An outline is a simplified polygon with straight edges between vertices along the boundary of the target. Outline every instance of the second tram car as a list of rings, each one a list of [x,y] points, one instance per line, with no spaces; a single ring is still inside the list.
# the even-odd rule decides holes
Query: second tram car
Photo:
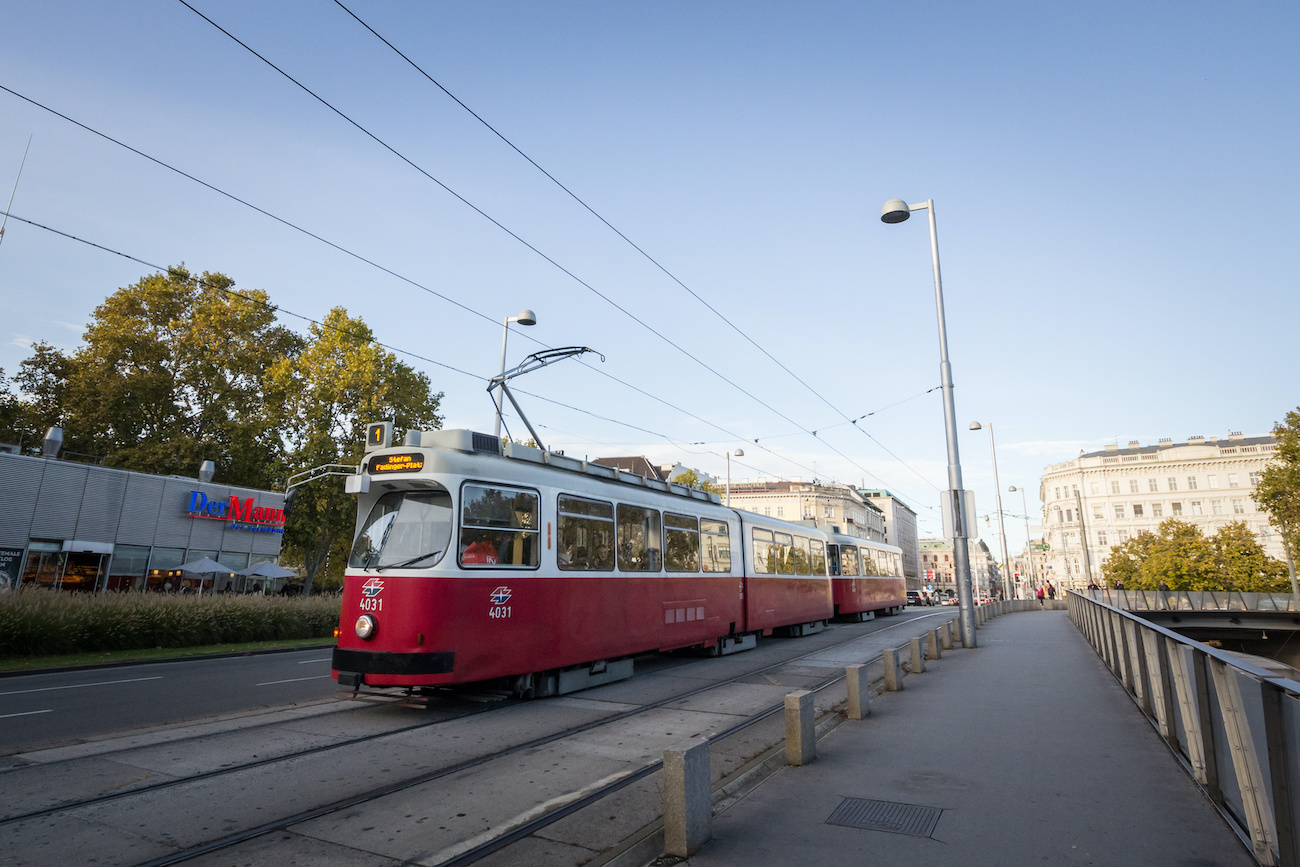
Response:
[[[833,531],[828,532],[829,570],[832,578],[834,609],[839,618],[859,621],[870,618],[876,613],[893,614],[907,606],[906,588],[902,568],[902,553],[900,548],[846,535]]]
[[[634,654],[693,647],[721,655],[753,647],[759,634],[805,634],[821,629],[838,609],[848,615],[892,606],[893,596],[866,590],[868,578],[856,578],[843,602],[831,578],[855,552],[886,547],[847,537],[832,538],[818,529],[722,507],[717,495],[511,443],[465,429],[409,433],[406,447],[371,450],[347,490],[359,495],[358,528],[344,581],[340,630],[331,668],[340,685],[361,698],[379,691],[410,697],[442,686],[490,681],[523,696],[559,694],[630,676]]]

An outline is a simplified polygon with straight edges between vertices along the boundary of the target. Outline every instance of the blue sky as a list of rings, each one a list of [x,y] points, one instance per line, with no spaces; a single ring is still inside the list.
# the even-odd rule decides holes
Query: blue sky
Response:
[[[1002,486],[1036,487],[1043,467],[1112,442],[1263,433],[1299,402],[1293,330],[1300,311],[1292,261],[1299,231],[1296,4],[780,3],[381,3],[347,0],[346,5],[806,383],[800,383],[603,225],[332,2],[192,2],[195,7],[592,288],[583,286],[331,112],[176,0],[23,3],[0,1],[0,84],[145,152],[476,311],[472,313],[300,234],[0,91],[0,186],[6,200],[30,135],[32,142],[12,213],[156,264],[223,272],[293,312],[319,318],[334,304],[364,317],[381,340],[472,375],[407,358],[443,391],[446,426],[491,430],[492,406],[484,386],[499,364],[501,318],[531,306],[539,324],[510,337],[511,363],[544,346],[587,345],[604,354],[528,375],[522,404],[548,445],[575,455],[641,454],[722,474],[727,449],[745,448],[732,477],[813,477],[893,488],[918,512],[922,535],[939,534],[938,491],[946,482],[937,341],[925,214],[896,227],[878,221],[884,200],[936,201],[963,474],[982,515],[994,511],[988,439],[968,422],[994,422]],[[12,375],[35,339],[73,350],[95,305],[149,269],[10,219],[0,251],[0,366]],[[1004,497],[1011,548],[1024,545],[1019,495]]]

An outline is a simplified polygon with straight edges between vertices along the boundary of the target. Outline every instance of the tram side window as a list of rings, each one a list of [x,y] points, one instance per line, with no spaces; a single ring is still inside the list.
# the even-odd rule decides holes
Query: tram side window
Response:
[[[794,544],[794,550],[795,572],[801,575],[807,575],[811,574],[809,550],[809,540],[805,537],[795,537]]]
[[[775,538],[777,572],[783,574],[795,574],[795,567],[793,553],[793,541],[790,534],[776,533]]]
[[[858,549],[854,546],[845,545],[841,547],[841,560],[842,574],[846,576],[856,576],[860,575],[859,568]]]
[[[840,546],[833,544],[828,544],[828,556],[829,574],[833,576],[838,576],[842,574],[842,570],[840,556]]]
[[[861,548],[862,565],[862,575],[869,576],[882,575],[886,574],[882,569],[878,567],[877,560],[870,548]],[[874,552],[878,555],[882,552]]]
[[[701,539],[703,551],[702,565],[705,572],[729,572],[731,567],[729,528],[725,522],[705,520],[700,521]]]
[[[695,517],[665,513],[663,517],[665,541],[664,548],[665,570],[672,572],[698,572],[700,568],[700,543],[699,522]]]
[[[817,575],[827,575],[827,562],[824,543],[819,540],[809,540],[810,547],[811,569],[812,574]]]
[[[774,574],[776,570],[776,553],[772,531],[755,528],[752,532],[753,540],[753,561],[755,574]]]
[[[614,537],[615,533],[614,508],[611,503],[561,495],[558,499],[558,566],[563,571],[614,571]]]
[[[461,527],[459,548],[461,565],[470,568],[536,568],[539,563],[539,496],[533,491],[467,484],[462,487]]]
[[[661,571],[661,528],[660,513],[656,510],[621,504],[617,506],[618,568],[623,571]]]

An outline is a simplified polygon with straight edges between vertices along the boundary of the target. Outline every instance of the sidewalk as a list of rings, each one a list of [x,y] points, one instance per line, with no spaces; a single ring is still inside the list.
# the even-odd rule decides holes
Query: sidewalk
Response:
[[[963,865],[1144,865],[1248,867],[1255,863],[1062,611],[1029,611],[998,616],[979,630],[979,649],[949,651],[920,674],[906,677],[905,691],[874,699],[869,720],[841,725],[817,745],[818,760],[802,768],[786,767],[713,820],[713,839],[688,863],[694,867],[751,864],[796,865]],[[826,823],[847,797],[942,809],[929,838]]]

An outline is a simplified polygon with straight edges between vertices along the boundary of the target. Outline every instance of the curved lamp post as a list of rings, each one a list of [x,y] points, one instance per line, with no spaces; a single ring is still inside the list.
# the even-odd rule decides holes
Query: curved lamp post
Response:
[[[928,210],[940,350],[940,366],[948,460],[948,508],[950,512],[955,576],[957,585],[961,631],[964,647],[976,647],[976,627],[972,596],[970,559],[967,545],[968,533],[965,523],[964,499],[959,458],[951,366],[948,355],[935,212],[933,200],[911,205],[900,199],[891,199],[882,206],[881,221],[890,224],[905,222],[914,210]]]
[[[1025,514],[1026,538],[1026,551],[1028,556],[1031,587],[1036,588],[1038,584],[1036,577],[1033,554],[1032,542],[1032,538],[1030,534],[1030,527],[1024,488],[1023,487],[1009,486],[1008,492],[1020,492],[1022,496],[1022,508]]]
[[[506,362],[506,350],[510,322],[516,322],[523,326],[531,326],[536,324],[536,315],[531,309],[522,309],[518,316],[508,317],[504,320],[503,337],[501,355],[501,374],[504,375]],[[494,432],[495,437],[499,442],[502,417],[502,389],[498,388],[496,398],[496,416]]]
[[[730,507],[730,484],[731,476],[730,465],[732,456],[741,457],[745,455],[743,449],[737,449],[733,452],[729,451],[726,456],[727,471],[726,476],[726,492],[725,505]]]
[[[1018,597],[1015,585],[1010,574],[1005,528],[1000,497],[1000,485],[998,478],[996,455],[992,423],[981,423],[977,421],[970,424],[970,430],[980,430],[987,426],[990,436],[996,496],[996,507],[998,515],[1001,538],[1001,550],[1005,585],[1009,599],[1014,599]]]

